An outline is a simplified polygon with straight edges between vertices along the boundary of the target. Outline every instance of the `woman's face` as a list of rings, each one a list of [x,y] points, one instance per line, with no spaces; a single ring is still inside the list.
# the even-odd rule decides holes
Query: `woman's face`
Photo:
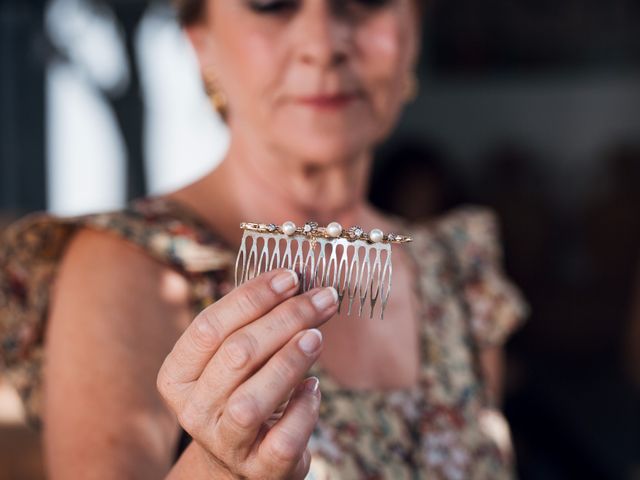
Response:
[[[279,151],[319,163],[345,160],[372,147],[390,132],[405,101],[406,87],[413,70],[418,48],[419,28],[415,0],[208,0],[205,16],[202,22],[187,28],[204,74],[214,73],[218,83],[227,96],[230,114],[229,124],[233,135],[240,131]]]

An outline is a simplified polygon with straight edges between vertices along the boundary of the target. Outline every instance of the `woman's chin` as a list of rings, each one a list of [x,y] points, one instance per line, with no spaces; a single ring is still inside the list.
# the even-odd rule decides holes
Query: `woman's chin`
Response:
[[[355,161],[360,155],[364,149],[364,151],[368,150],[368,146],[359,146],[356,144],[347,142],[341,143],[318,142],[315,149],[312,144],[296,145],[293,151],[295,156],[307,163],[313,165],[322,166],[326,166],[351,162]]]
[[[324,132],[318,132],[301,134],[297,135],[290,130],[291,134],[281,140],[280,144],[293,155],[314,164],[325,165],[354,161],[364,153],[371,150],[375,144],[370,135],[363,135],[358,131]]]

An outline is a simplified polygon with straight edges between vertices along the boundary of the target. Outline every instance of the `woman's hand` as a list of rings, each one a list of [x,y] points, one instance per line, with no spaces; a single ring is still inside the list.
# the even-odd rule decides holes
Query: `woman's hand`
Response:
[[[306,372],[319,357],[323,338],[316,328],[337,312],[337,292],[331,288],[316,289],[296,296],[299,282],[297,275],[289,270],[279,269],[261,275],[237,288],[199,314],[177,342],[160,369],[157,380],[158,389],[182,426],[201,447],[216,478],[303,479],[308,471],[310,460],[307,443],[317,421],[320,397],[316,378],[303,380]],[[274,423],[274,416],[287,400],[282,416]]]

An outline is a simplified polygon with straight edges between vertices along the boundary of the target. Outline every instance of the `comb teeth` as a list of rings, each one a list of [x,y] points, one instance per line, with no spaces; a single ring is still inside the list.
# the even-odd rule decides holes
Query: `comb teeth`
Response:
[[[354,304],[360,317],[369,312],[369,318],[373,318],[374,310],[379,310],[381,320],[390,294],[392,270],[390,243],[372,243],[362,240],[308,238],[277,233],[265,233],[249,230],[245,230],[236,262],[235,275],[236,287],[267,271],[279,268],[286,268],[296,271],[301,278],[302,292],[318,287],[334,287],[338,293],[339,301],[338,313],[342,310],[344,301],[347,305],[347,314],[351,314]]]

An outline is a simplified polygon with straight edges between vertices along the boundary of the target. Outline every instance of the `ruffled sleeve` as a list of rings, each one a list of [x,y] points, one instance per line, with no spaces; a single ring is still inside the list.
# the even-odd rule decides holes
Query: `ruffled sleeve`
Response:
[[[500,345],[528,318],[529,308],[520,291],[506,276],[503,270],[503,251],[500,243],[499,224],[496,216],[492,211],[479,207],[464,207],[450,214],[440,225],[440,232],[448,243],[458,271],[459,284],[468,310],[471,331],[479,347],[483,348]]]
[[[44,336],[50,298],[51,286],[54,282],[58,266],[73,235],[81,228],[90,228],[110,233],[133,243],[157,260],[170,266],[187,276],[192,290],[193,310],[197,311],[226,293],[231,287],[228,283],[228,270],[233,263],[232,255],[210,236],[207,231],[174,204],[160,199],[143,199],[132,203],[127,209],[115,212],[63,218],[41,213],[29,215],[8,227],[0,239],[0,375],[16,388],[23,402],[29,424],[35,428],[41,427],[41,373],[44,360]]]

